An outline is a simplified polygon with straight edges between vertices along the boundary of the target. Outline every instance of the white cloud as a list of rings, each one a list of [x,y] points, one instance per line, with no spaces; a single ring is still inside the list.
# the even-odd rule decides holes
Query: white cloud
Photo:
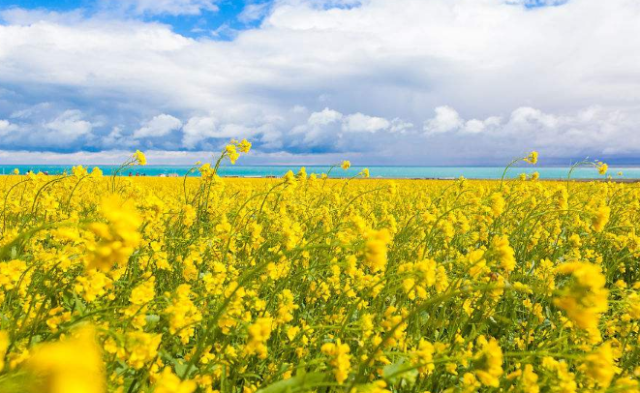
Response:
[[[501,118],[498,116],[490,116],[484,120],[472,119],[465,122],[462,131],[467,133],[476,134],[484,132],[495,128],[501,125]]]
[[[182,122],[175,117],[165,114],[161,114],[148,121],[145,125],[134,132],[133,137],[137,139],[151,137],[159,137],[167,135],[173,131],[180,129],[182,126]]]
[[[319,112],[315,112],[310,115],[308,119],[308,125],[313,126],[321,126],[331,124],[342,120],[343,116],[340,112],[335,111],[328,108],[326,108]]]
[[[218,120],[212,117],[193,117],[184,125],[183,130],[184,135],[182,142],[186,148],[193,148],[201,141],[205,139],[214,137],[216,135],[218,126]]]
[[[98,152],[88,152],[84,151],[71,153],[60,153],[44,151],[8,150],[0,150],[0,162],[6,165],[32,164],[36,163],[56,165],[86,165],[90,166],[99,165],[118,165],[128,160],[132,154],[131,150],[114,149]],[[320,156],[312,154],[296,154],[285,152],[266,153],[252,148],[251,154],[242,157],[242,163],[261,162],[255,160],[268,160],[268,162],[284,165],[310,165],[317,164],[322,165],[338,163],[345,159],[344,154],[339,153]],[[192,165],[196,162],[210,162],[212,158],[212,152],[208,150],[184,151],[150,150],[146,150],[145,154],[150,165]],[[352,153],[348,158],[355,159],[361,158],[362,154]]]
[[[457,130],[463,125],[463,121],[457,111],[449,106],[440,106],[435,108],[435,117],[425,122],[424,127],[425,134],[436,134],[445,133]]]
[[[505,2],[508,4],[532,7],[549,6],[555,6],[563,4],[569,0],[506,0]]]
[[[52,134],[67,142],[71,142],[78,138],[85,136],[91,133],[93,126],[90,122],[83,120],[83,115],[81,111],[77,110],[67,110],[51,121],[44,124],[44,128],[48,130],[50,134]]]
[[[352,116],[361,115],[383,120],[367,121],[359,129],[381,129],[365,138],[370,144],[405,162],[438,163],[457,154],[481,159],[499,141],[502,155],[512,155],[528,143],[540,145],[551,154],[591,154],[618,151],[640,152],[634,121],[640,107],[640,5],[628,0],[573,0],[555,7],[526,8],[525,0],[511,6],[497,0],[387,0],[347,1],[281,0],[274,2],[259,28],[241,32],[230,42],[182,37],[163,24],[106,15],[13,13],[0,26],[0,81],[4,89],[0,98],[0,115],[19,127],[9,135],[22,135],[27,128],[34,136],[2,141],[11,148],[60,148],[61,143],[48,136],[58,132],[44,126],[70,108],[81,110],[91,128],[66,149],[109,148],[109,143],[132,134],[152,113],[169,113],[187,122],[180,139],[166,141],[190,149],[209,148],[219,138],[238,133],[252,136],[256,145],[293,152],[334,152],[348,150],[351,139]],[[142,14],[196,13],[215,8],[215,1],[125,1]],[[10,115],[46,101],[48,109],[15,118]],[[430,136],[416,139],[411,123]],[[119,135],[110,135],[115,126],[120,128]],[[571,146],[569,136],[580,142]]]
[[[589,155],[594,146],[607,146],[597,152],[597,155],[634,155],[640,143],[640,134],[636,130],[640,117],[637,111],[626,112],[609,110],[599,106],[590,106],[576,111],[549,113],[533,107],[520,107],[513,110],[505,123],[499,116],[490,116],[483,120],[473,119],[465,121],[454,108],[447,108],[448,117],[457,121],[442,121],[443,125],[456,123],[456,127],[447,127],[447,133],[433,133],[427,134],[431,139],[446,136],[464,144],[465,138],[474,138],[469,141],[469,147],[482,140],[494,149],[510,149],[514,152],[540,148],[553,157]],[[437,123],[437,117],[426,123]]]
[[[321,111],[311,113],[306,120],[302,119],[293,125],[288,135],[289,140],[284,139],[284,145],[288,144],[296,149],[323,150],[331,151],[336,150],[355,151],[364,146],[368,146],[371,139],[367,139],[366,144],[362,140],[361,133],[369,133],[380,136],[384,131],[402,133],[410,128],[411,124],[400,119],[395,119],[391,122],[384,118],[367,115],[359,112],[346,115],[330,108],[326,108]]]
[[[261,19],[266,16],[269,10],[270,3],[261,3],[259,4],[247,4],[244,8],[242,12],[238,16],[238,20],[243,23],[248,23],[256,21]]]
[[[124,11],[130,11],[139,14],[143,14],[158,15],[162,14],[175,15],[199,15],[203,10],[212,11],[217,11],[216,0],[101,0],[104,7],[111,8],[115,8]]]
[[[413,130],[414,126],[412,123],[403,120],[399,118],[392,119],[390,131],[393,133],[404,133],[408,131]]]
[[[217,117],[207,116],[200,117],[196,116],[191,118],[183,127],[183,135],[182,142],[183,146],[189,149],[193,149],[200,143],[209,139],[222,139],[226,141],[233,139],[250,138],[257,134],[261,134],[265,137],[265,142],[276,145],[279,133],[274,131],[269,123],[256,127],[246,124],[240,124],[232,122],[222,122]]]
[[[559,123],[559,119],[554,115],[543,113],[541,110],[530,107],[520,107],[512,112],[509,123],[515,127],[526,128],[544,127],[545,128],[556,128]]]
[[[368,132],[372,133],[390,128],[390,122],[384,118],[368,116],[361,113],[357,113],[347,116],[344,120],[342,127],[342,130],[346,132]]]
[[[17,130],[18,130],[18,126],[9,122],[8,120],[0,120],[0,136],[4,136],[8,134]]]

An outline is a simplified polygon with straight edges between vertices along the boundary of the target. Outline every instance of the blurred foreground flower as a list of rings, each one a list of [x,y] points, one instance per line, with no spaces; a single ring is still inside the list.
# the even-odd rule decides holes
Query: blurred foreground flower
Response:
[[[27,369],[34,376],[33,385],[33,392],[48,393],[105,393],[105,373],[100,349],[95,340],[95,331],[91,328],[85,327],[73,333],[73,337],[53,343],[47,343],[36,347],[33,354],[27,362]]]
[[[144,153],[138,150],[136,150],[136,152],[134,154],[134,158],[137,163],[142,166],[146,165],[147,163],[146,157]]]

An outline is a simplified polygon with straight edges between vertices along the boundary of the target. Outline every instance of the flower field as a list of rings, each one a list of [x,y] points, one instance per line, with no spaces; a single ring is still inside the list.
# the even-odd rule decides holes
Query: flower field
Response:
[[[396,392],[639,392],[640,360],[640,189],[637,185],[608,182],[542,182],[533,177],[501,181],[401,181],[368,179],[368,170],[353,179],[333,179],[300,171],[280,179],[220,179],[216,174],[217,164],[194,167],[199,176],[181,179],[110,177],[78,167],[65,176],[19,175],[0,178],[2,201],[0,256],[0,392],[100,393],[105,392]],[[229,145],[219,159],[235,161],[251,147],[245,141]],[[138,153],[122,167],[146,163],[143,154]],[[522,159],[532,165],[538,155]]]

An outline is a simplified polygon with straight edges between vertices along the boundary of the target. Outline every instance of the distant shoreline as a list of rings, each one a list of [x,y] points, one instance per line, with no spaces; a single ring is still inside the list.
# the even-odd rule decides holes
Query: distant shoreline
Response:
[[[327,179],[332,180],[389,180],[412,181],[455,181],[460,179],[458,177],[388,177],[372,176],[368,178],[356,177],[336,177],[332,176]],[[535,181],[548,182],[565,182],[568,180],[572,182],[603,182],[626,183],[640,183],[640,178],[599,178],[540,178]],[[234,175],[219,175],[224,179],[240,179],[247,180],[258,179],[267,180],[282,179],[282,176],[274,176],[270,175],[264,176],[258,176],[250,175],[246,176]],[[171,174],[167,175],[163,174],[152,175],[146,174],[141,174],[137,175],[118,175],[118,177],[127,178],[162,178],[166,179],[179,178],[183,178],[185,175]],[[466,181],[500,181],[500,178],[469,178],[463,176]],[[0,177],[23,176],[26,174],[15,175],[10,173],[8,174],[0,174]],[[519,180],[517,177],[506,177],[505,181]],[[47,176],[61,176],[61,174],[44,174]],[[199,176],[192,176],[187,178],[198,178]],[[112,175],[104,175],[104,177],[109,177]]]

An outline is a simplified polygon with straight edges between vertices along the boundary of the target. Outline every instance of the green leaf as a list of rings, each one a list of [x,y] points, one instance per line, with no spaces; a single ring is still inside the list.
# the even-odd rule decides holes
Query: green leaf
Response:
[[[294,377],[276,382],[268,386],[257,391],[256,393],[289,393],[307,391],[317,386],[316,384],[320,383],[326,379],[325,374],[319,373],[300,373]]]
[[[418,370],[410,364],[409,365],[405,364],[404,359],[397,362],[383,367],[383,376],[390,384],[394,384],[401,383],[404,388],[406,384],[407,385],[412,386],[415,382],[418,374]]]

